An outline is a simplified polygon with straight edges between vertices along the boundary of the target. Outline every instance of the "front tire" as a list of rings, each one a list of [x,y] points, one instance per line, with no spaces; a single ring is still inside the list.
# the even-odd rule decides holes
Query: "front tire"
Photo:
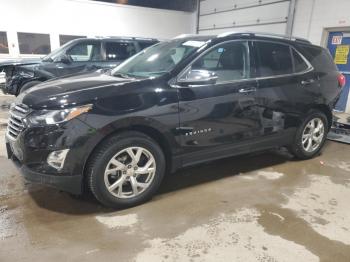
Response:
[[[312,158],[318,154],[322,149],[324,145],[328,132],[328,120],[326,116],[323,112],[312,110],[304,120],[301,126],[297,130],[294,142],[290,147],[292,153],[299,159],[308,159]]]
[[[164,176],[165,170],[165,157],[159,145],[153,139],[141,133],[132,131],[125,133],[121,133],[107,139],[96,151],[93,155],[88,165],[87,172],[87,177],[90,189],[98,201],[106,206],[114,208],[122,208],[134,206],[142,203],[150,199],[155,193],[159,187]]]

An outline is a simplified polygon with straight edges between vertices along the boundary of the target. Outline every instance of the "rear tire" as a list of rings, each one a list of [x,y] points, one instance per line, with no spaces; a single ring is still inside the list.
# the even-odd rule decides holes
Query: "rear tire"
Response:
[[[155,193],[161,184],[165,171],[165,157],[159,145],[152,139],[142,133],[131,131],[118,134],[109,138],[100,145],[94,153],[89,162],[87,169],[87,180],[91,191],[98,201],[106,206],[114,208],[123,208],[138,205],[150,199]]]
[[[323,147],[328,133],[328,120],[326,116],[322,111],[312,110],[304,120],[300,127],[298,129],[295,136],[294,143],[290,146],[290,150],[296,158],[304,160],[312,158],[320,153]]]
[[[19,94],[21,94],[30,88],[38,84],[43,83],[40,81],[31,81],[23,85],[19,91]]]

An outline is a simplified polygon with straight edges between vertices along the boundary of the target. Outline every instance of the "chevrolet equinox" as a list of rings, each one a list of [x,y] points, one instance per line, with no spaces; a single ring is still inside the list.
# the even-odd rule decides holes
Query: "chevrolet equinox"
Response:
[[[180,168],[212,160],[255,151],[286,146],[298,159],[309,159],[318,154],[322,148],[332,121],[332,109],[346,80],[338,71],[328,51],[303,39],[253,33],[228,33],[217,36],[185,36],[159,43],[140,52],[108,72],[83,73],[44,82],[21,94],[11,107],[6,138],[8,156],[16,163],[24,177],[31,182],[49,185],[74,194],[82,194],[87,188],[104,205],[112,207],[126,207],[139,204],[151,198],[160,185],[165,173],[171,173]]]

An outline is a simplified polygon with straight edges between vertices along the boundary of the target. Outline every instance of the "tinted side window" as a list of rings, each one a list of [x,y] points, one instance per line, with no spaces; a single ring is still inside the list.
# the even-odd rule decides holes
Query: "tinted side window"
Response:
[[[316,70],[323,72],[337,71],[337,67],[333,61],[333,59],[328,50],[315,46],[306,45],[298,44],[298,49],[312,65]]]
[[[8,43],[7,36],[6,32],[0,32],[0,53],[4,54],[8,54],[9,52]]]
[[[140,50],[142,50],[157,43],[156,41],[140,41],[138,42]]]
[[[213,72],[218,76],[217,83],[236,80],[245,79],[249,77],[250,66],[249,65],[249,57],[248,46],[247,42],[232,42],[219,45],[210,51],[193,63],[191,70],[207,70]]]
[[[293,49],[292,51],[293,55],[294,64],[295,70],[295,72],[300,72],[304,71],[308,69],[308,65],[307,64],[301,56]]]
[[[293,73],[293,67],[291,54],[289,46],[285,45],[267,42],[254,42],[258,52],[258,71],[261,77],[265,77],[279,75],[289,74]]]
[[[100,43],[96,42],[97,43],[93,43],[89,42],[91,43],[79,43],[74,46],[65,53],[71,57],[73,61],[79,62],[96,61],[100,61],[101,59],[101,54]]]
[[[105,43],[106,49],[106,59],[109,61],[117,61],[124,60],[130,57],[136,53],[136,51],[135,46],[133,42],[107,42]]]
[[[43,34],[23,33],[17,33],[18,36],[19,48],[21,54],[47,54],[49,53],[51,49],[50,42],[50,38],[49,34]]]

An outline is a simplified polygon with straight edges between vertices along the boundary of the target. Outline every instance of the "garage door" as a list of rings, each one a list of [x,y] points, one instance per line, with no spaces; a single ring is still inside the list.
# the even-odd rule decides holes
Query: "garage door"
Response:
[[[238,1],[226,0],[200,0],[198,34],[218,34],[229,31],[254,31],[281,34],[285,34],[292,31],[287,29],[291,26],[292,15],[294,14],[294,5],[295,1],[287,0],[242,0]]]

